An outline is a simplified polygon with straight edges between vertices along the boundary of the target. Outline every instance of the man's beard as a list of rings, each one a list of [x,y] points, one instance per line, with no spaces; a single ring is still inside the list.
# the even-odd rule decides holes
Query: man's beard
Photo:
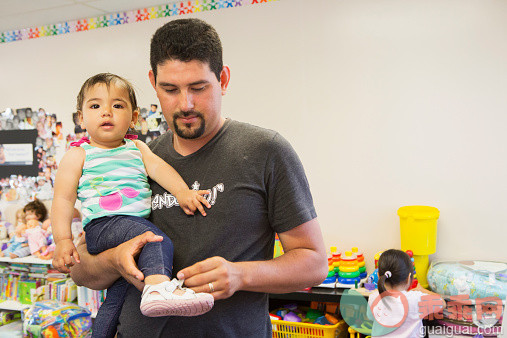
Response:
[[[184,139],[194,139],[198,138],[204,134],[205,128],[205,121],[203,116],[200,112],[192,111],[190,112],[182,112],[176,113],[173,117],[173,124],[175,133],[180,137]],[[180,117],[186,117],[190,115],[194,115],[200,120],[200,124],[198,128],[194,130],[190,129],[192,125],[188,124],[183,124],[187,127],[181,130],[176,121]]]

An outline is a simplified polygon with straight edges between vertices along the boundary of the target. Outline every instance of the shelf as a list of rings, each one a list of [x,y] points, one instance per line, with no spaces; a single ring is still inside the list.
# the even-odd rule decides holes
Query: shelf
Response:
[[[20,320],[16,320],[16,321],[0,326],[0,337],[22,337],[22,321]]]
[[[26,308],[30,307],[30,305],[28,304],[21,304],[20,302],[12,300],[6,300],[4,301],[0,301],[0,309],[5,310],[9,310],[20,311]]]
[[[38,258],[34,256],[29,256],[25,257],[12,259],[9,257],[0,257],[0,262],[16,263],[29,264],[41,264],[50,265],[52,264],[52,260],[46,260]]]
[[[307,301],[330,302],[338,302],[343,294],[348,289],[342,288],[325,288],[315,287],[307,291],[300,291],[291,293],[279,294],[269,294],[270,299],[288,300],[299,301]]]

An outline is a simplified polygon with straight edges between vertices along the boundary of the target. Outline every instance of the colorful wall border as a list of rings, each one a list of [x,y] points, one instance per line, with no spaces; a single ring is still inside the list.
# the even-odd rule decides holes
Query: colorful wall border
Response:
[[[3,32],[0,33],[0,43],[4,43],[16,41],[33,39],[48,36],[52,36],[120,25],[132,23],[165,17],[176,16],[193,13],[224,9],[256,4],[266,3],[280,0],[194,0],[190,1],[179,1],[147,8],[111,14],[95,17],[35,27]]]

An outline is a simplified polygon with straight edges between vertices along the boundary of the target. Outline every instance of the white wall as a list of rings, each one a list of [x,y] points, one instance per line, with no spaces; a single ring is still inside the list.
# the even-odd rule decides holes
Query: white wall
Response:
[[[400,248],[399,223],[396,211],[400,206],[418,204],[435,206],[440,209],[437,252],[431,259],[482,259],[507,261],[506,239],[507,165],[506,147],[507,105],[505,98],[507,91],[507,2],[484,0],[381,1],[282,0],[270,3],[193,15],[212,23],[223,38],[225,62],[232,68],[232,80],[224,104],[224,115],[279,131],[294,144],[306,168],[327,246],[336,245],[341,251],[356,245],[365,251],[370,267],[375,252],[392,247]],[[142,107],[157,100],[147,78],[149,40],[154,30],[170,19],[159,19],[129,25],[0,45],[0,110],[9,107],[42,106],[57,114],[69,131],[76,95],[82,82],[94,73],[108,71],[123,75],[135,83]]]

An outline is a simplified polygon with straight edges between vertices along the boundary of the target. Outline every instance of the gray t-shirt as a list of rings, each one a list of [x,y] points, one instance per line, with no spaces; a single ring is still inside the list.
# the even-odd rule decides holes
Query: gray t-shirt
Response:
[[[153,193],[151,220],[172,239],[174,246],[174,275],[183,268],[213,256],[220,256],[232,262],[268,260],[273,257],[275,233],[282,233],[315,218],[316,214],[308,184],[301,162],[290,144],[276,132],[236,121],[226,120],[225,124],[213,139],[195,153],[183,157],[175,151],[172,142],[172,133],[166,133],[149,144],[153,152],[172,165],[191,188],[212,191],[208,198],[212,206],[205,217],[199,214],[188,216],[178,206],[174,197],[155,182],[150,182]],[[139,310],[140,293],[132,286],[127,294],[120,321],[118,337],[271,337],[271,326],[268,314],[268,295],[263,293],[239,291],[226,300],[217,300],[211,312],[195,317],[174,317],[150,318],[142,316]]]

